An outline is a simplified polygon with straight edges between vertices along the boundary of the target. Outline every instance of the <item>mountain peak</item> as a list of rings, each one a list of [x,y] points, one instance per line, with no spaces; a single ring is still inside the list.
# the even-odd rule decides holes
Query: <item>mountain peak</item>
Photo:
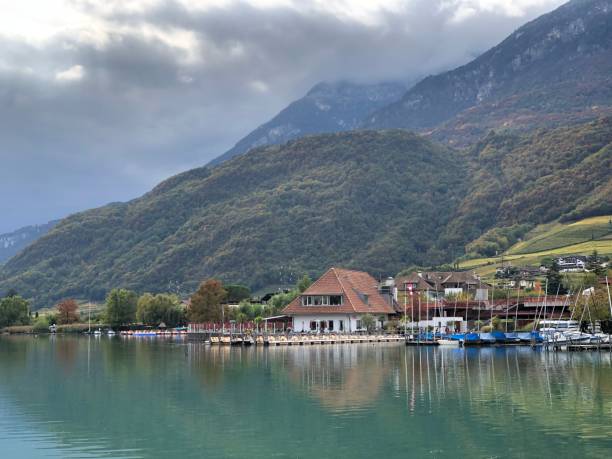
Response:
[[[344,131],[356,128],[364,118],[374,111],[399,99],[406,89],[402,83],[392,82],[362,84],[344,80],[332,82],[320,82],[310,89],[304,97],[290,104],[271,120],[256,129],[236,143],[234,147],[209,163],[214,166],[234,157],[245,153],[254,148],[270,145],[281,144],[304,135]]]
[[[399,127],[428,131],[441,140],[464,144],[472,142],[488,130],[495,128],[529,129],[535,126],[553,126],[563,122],[582,122],[612,112],[612,92],[611,88],[612,62],[612,0],[575,0],[522,26],[499,44],[469,63],[454,70],[426,78],[409,90],[399,101],[377,111],[362,124],[366,127]]]

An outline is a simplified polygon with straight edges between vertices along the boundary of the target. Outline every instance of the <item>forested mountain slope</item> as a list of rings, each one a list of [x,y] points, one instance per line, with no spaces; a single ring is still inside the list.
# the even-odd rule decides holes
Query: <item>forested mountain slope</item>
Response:
[[[429,265],[451,261],[463,253],[465,245],[490,230],[522,225],[524,232],[537,223],[612,213],[612,120],[606,118],[574,127],[534,131],[528,135],[492,133],[470,150],[454,151],[402,130],[360,131],[307,137],[284,145],[258,149],[213,168],[198,168],[167,180],[141,198],[125,204],[115,204],[71,216],[12,260],[0,272],[0,294],[12,287],[42,305],[67,296],[101,299],[109,288],[121,286],[138,290],[163,291],[178,282],[187,293],[203,279],[212,276],[257,288],[291,284],[304,273],[318,274],[331,265],[350,267],[388,276],[411,264]]]
[[[111,287],[122,286],[140,290],[165,291],[169,282],[179,281],[187,292],[208,276],[245,283],[253,287],[292,283],[305,272],[318,272],[332,264],[384,273],[396,272],[409,260],[416,262],[443,261],[444,254],[436,249],[437,240],[451,214],[439,211],[440,205],[454,208],[463,196],[467,169],[454,152],[405,131],[360,131],[309,137],[284,145],[259,149],[213,168],[200,168],[172,178],[141,198],[125,204],[115,204],[74,215],[62,221],[53,231],[10,261],[3,269],[0,292],[10,287],[35,300],[37,306],[69,295],[100,300]]]
[[[457,243],[466,239],[475,239],[490,228],[503,228],[518,224],[527,224],[526,228],[554,220],[569,221],[596,215],[606,215],[612,213],[612,118],[603,118],[596,121],[575,126],[537,131],[522,135],[514,133],[491,133],[469,151],[462,152],[469,165],[470,182],[466,195],[456,210],[444,239]]]

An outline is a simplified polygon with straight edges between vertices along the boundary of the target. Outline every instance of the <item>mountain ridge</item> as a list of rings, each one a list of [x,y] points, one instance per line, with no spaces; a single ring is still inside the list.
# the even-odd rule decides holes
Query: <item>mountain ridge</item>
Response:
[[[43,224],[26,226],[10,232],[2,234],[0,234],[0,265],[7,261],[28,245],[49,232],[60,220],[56,220]]]
[[[399,98],[407,88],[404,84],[397,82],[386,82],[366,84],[359,84],[344,80],[333,82],[320,82],[310,89],[305,96],[291,103],[270,120],[261,125],[241,139],[231,149],[211,161],[208,165],[217,165],[234,157],[245,153],[254,148],[270,145],[281,144],[305,135],[338,132],[354,129],[360,125],[363,118],[375,110]]]
[[[377,111],[361,125],[367,128],[406,128],[428,133],[437,139],[454,145],[467,146],[491,129],[511,129],[526,130],[536,127],[549,127],[576,122],[588,121],[612,113],[612,0],[573,0],[519,28],[499,44],[465,65],[441,74],[427,77],[407,91],[399,101]],[[589,68],[589,74],[585,75],[584,68]]]

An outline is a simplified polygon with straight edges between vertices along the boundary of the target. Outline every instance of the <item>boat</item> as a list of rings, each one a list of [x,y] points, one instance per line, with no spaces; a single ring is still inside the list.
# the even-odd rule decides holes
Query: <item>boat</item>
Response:
[[[111,329],[109,330],[108,330],[106,334],[108,335],[106,336],[115,336],[116,334],[116,332]]]
[[[540,333],[536,331],[531,331],[533,332],[518,332],[517,335],[521,343],[542,343],[544,340]]]
[[[134,331],[133,335],[131,336],[144,337],[156,337],[157,335],[158,334],[154,331]]]
[[[505,344],[506,342],[506,337],[505,333],[497,330],[493,330],[490,334],[495,340],[496,345],[497,344]]]
[[[449,337],[445,337],[437,340],[438,345],[443,346],[456,347],[460,346],[460,341],[456,339],[453,339]]]
[[[479,345],[480,343],[480,335],[477,333],[466,333],[463,337],[463,345],[467,346],[474,345]]]
[[[102,335],[102,331],[99,329],[93,332],[93,334],[94,336],[99,337]]]
[[[495,344],[497,341],[495,337],[492,333],[485,332],[481,332],[480,334],[479,332],[480,343],[484,345],[488,345]]]
[[[504,333],[505,337],[505,344],[515,344],[520,343],[520,339],[517,332],[508,332]]]

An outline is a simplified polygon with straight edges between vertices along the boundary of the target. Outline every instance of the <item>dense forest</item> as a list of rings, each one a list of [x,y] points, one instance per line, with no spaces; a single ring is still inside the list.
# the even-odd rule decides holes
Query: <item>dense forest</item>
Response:
[[[39,306],[70,296],[100,300],[114,286],[141,291],[193,291],[202,279],[215,276],[226,282],[240,282],[256,290],[294,284],[305,272],[315,276],[331,265],[359,268],[378,275],[392,275],[408,265],[450,262],[464,253],[466,244],[480,237],[517,239],[533,225],[541,222],[610,213],[612,120],[603,119],[579,126],[536,131],[530,134],[491,133],[471,150],[452,150],[402,130],[360,131],[307,137],[279,146],[258,149],[213,168],[200,168],[171,178],[137,200],[80,213],[64,220],[47,235],[9,262],[2,271],[0,292],[13,288]]]

